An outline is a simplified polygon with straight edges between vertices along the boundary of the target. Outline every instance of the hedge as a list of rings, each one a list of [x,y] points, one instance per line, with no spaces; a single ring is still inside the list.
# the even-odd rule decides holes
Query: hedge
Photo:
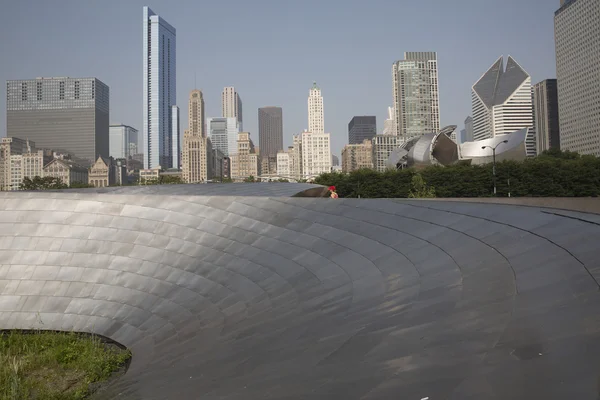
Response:
[[[348,174],[336,173],[323,174],[315,179],[315,183],[328,186],[335,185],[340,197],[383,198],[406,198],[410,194],[412,177],[416,174],[420,174],[428,187],[433,187],[436,197],[488,197],[493,195],[492,164],[478,166],[458,165],[447,167],[433,166],[421,170],[409,169],[381,172],[368,169],[354,171]],[[522,162],[504,161],[496,164],[497,197],[507,197],[510,189],[510,195],[514,197],[597,197],[600,193],[600,158],[592,156],[581,156],[576,153],[554,150]]]

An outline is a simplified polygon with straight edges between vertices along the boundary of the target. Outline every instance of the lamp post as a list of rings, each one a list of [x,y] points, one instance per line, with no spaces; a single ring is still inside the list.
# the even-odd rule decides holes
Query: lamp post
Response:
[[[497,146],[482,146],[482,150],[488,148],[492,149],[493,157],[493,189],[494,195],[495,197],[497,192],[496,185],[496,148],[502,144],[504,143],[508,143],[508,140],[504,140],[496,145]]]

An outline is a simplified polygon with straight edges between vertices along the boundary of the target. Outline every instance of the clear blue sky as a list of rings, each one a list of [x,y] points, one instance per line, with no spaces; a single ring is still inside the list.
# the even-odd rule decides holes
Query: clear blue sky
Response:
[[[531,74],[533,82],[555,77],[553,13],[559,6],[559,0],[427,0],[409,1],[387,0],[170,0],[5,0],[0,15],[0,109],[0,136],[6,136],[6,80],[50,76],[97,77],[110,86],[111,123],[123,123],[142,129],[142,6],[148,5],[177,29],[177,99],[182,110],[183,126],[187,127],[187,95],[194,86],[194,73],[205,97],[207,117],[220,115],[220,94],[224,86],[235,86],[243,99],[244,125],[258,146],[257,108],[268,105],[282,106],[284,115],[284,145],[290,144],[292,135],[307,128],[307,95],[314,79],[318,82],[324,97],[326,131],[332,133],[332,152],[338,156],[347,139],[347,124],[354,115],[376,115],[379,133],[391,101],[391,65],[407,51],[438,51],[442,125],[455,124],[461,126],[471,110],[470,87],[500,55],[511,55]]]

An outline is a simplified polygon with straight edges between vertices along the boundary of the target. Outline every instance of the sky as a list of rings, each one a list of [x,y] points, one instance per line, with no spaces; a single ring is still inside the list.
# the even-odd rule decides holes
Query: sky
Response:
[[[3,0],[0,21],[0,81],[56,76],[96,77],[110,86],[110,121],[142,128],[142,9],[145,4],[177,29],[177,101],[181,109],[182,127],[187,128],[187,103],[189,92],[197,86],[204,94],[207,117],[220,116],[222,87],[235,86],[243,101],[244,128],[258,145],[258,107],[280,105],[283,109],[285,147],[291,144],[292,136],[307,128],[307,99],[313,80],[319,84],[324,99],[325,131],[331,133],[332,153],[338,155],[348,140],[347,124],[355,115],[377,115],[377,129],[380,134],[392,99],[391,65],[407,51],[437,51],[438,57],[441,125],[457,125],[462,129],[464,120],[471,112],[471,87],[498,57],[511,55],[532,76],[532,83],[555,77],[553,16],[560,0],[426,0],[410,1],[388,0],[156,0]],[[6,87],[4,83],[0,88],[0,137],[6,136]]]

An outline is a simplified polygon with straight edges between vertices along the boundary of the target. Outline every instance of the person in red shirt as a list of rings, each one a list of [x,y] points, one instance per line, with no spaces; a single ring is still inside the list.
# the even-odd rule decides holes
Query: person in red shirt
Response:
[[[335,186],[331,186],[328,188],[331,193],[330,194],[330,198],[337,198],[339,197],[337,193],[336,194],[336,190]]]

